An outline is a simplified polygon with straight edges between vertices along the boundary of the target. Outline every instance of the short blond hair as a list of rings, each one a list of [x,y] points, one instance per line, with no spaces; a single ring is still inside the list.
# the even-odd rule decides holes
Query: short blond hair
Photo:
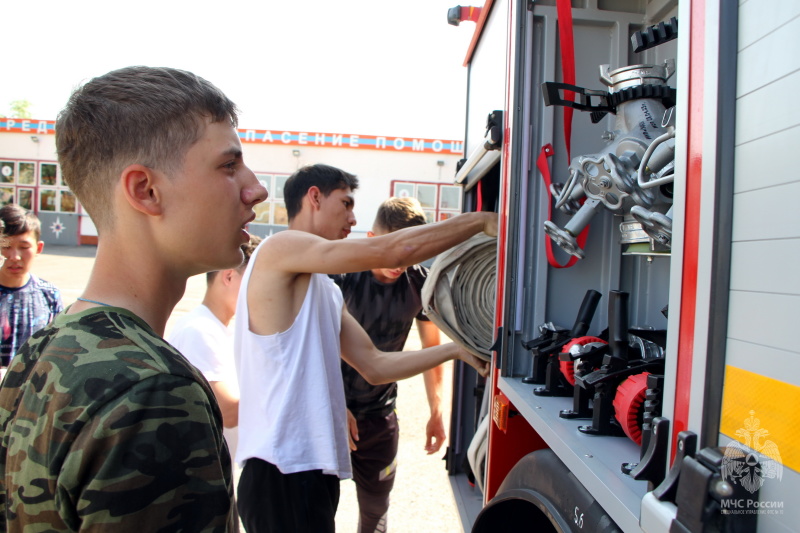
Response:
[[[391,197],[383,202],[379,207],[373,226],[373,231],[389,233],[405,228],[422,225],[428,221],[420,203],[416,198],[410,197]]]

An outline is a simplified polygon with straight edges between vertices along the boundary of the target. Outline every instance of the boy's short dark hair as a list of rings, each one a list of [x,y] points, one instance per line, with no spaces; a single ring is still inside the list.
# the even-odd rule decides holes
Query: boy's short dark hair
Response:
[[[300,212],[302,205],[302,199],[312,186],[317,186],[325,197],[329,196],[334,190],[343,189],[357,190],[359,182],[355,175],[332,166],[321,164],[317,164],[302,167],[288,178],[284,187],[284,199],[288,217],[290,221]]]
[[[66,106],[59,114],[56,125],[56,142],[58,157],[64,179],[101,231],[113,223],[113,214],[110,208],[113,187],[125,166],[136,163],[170,173],[181,165],[187,151],[203,134],[202,121],[207,118],[214,122],[225,122],[237,127],[237,107],[215,86],[192,73],[177,69],[133,66],[113,71],[91,80],[74,92]]]
[[[16,204],[8,204],[0,208],[0,217],[4,229],[0,230],[7,236],[15,236],[29,232],[33,232],[36,241],[40,241],[41,231],[41,223],[37,216],[33,213]]]
[[[416,198],[408,197],[403,198],[397,197],[391,197],[385,201],[379,206],[373,226],[373,231],[381,231],[387,233],[393,232],[404,228],[422,225],[428,221],[420,203]]]

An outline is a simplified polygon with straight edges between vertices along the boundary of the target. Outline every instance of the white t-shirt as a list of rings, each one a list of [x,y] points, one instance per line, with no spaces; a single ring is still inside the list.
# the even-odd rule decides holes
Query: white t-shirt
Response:
[[[238,387],[233,350],[233,331],[223,324],[206,306],[202,304],[177,320],[167,340],[171,344],[181,352],[204,376],[209,382],[222,381],[229,387],[232,393],[238,392]],[[238,443],[238,428],[224,428],[223,432],[232,456]]]
[[[285,331],[271,335],[258,335],[250,331],[247,295],[251,271],[266,238],[253,254],[243,277],[237,305],[235,332],[235,355],[241,395],[239,407],[240,432],[236,460],[241,466],[249,458],[258,458],[273,464],[284,474],[315,470],[344,479],[352,477],[347,433],[346,410],[340,358],[340,338],[343,297],[335,283],[325,274],[312,274],[302,306],[292,325]]]

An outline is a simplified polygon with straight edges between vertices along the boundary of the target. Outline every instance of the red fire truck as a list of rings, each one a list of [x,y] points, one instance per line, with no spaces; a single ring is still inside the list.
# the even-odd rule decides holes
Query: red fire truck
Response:
[[[448,13],[451,24],[475,27],[465,64],[468,74],[465,158],[455,179],[463,186],[467,209],[497,211],[500,222],[495,276],[490,280],[494,309],[489,379],[457,365],[448,467],[466,531],[483,532],[522,531],[797,531],[800,518],[796,497],[800,492],[800,350],[793,334],[800,315],[800,216],[793,202],[800,197],[800,175],[789,157],[800,149],[800,106],[793,89],[800,80],[800,4],[795,0],[487,0],[483,6],[455,7]]]

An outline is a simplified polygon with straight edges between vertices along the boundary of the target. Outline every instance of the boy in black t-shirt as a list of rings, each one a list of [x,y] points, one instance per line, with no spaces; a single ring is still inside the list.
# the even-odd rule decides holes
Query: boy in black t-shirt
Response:
[[[352,449],[351,457],[360,513],[359,528],[360,533],[386,530],[386,524],[390,492],[394,484],[399,432],[395,410],[397,391],[397,382],[375,386],[370,384],[353,368],[343,361],[342,368]],[[412,324],[416,320],[423,348],[440,344],[439,330],[422,312],[421,290],[427,275],[427,269],[419,264],[409,268],[381,269],[331,276],[341,288],[348,311],[362,326],[378,349],[389,352],[402,351]],[[425,224],[427,219],[418,200],[411,198],[390,198],[379,207],[370,237],[382,235],[404,228]],[[426,428],[427,438],[425,448],[429,454],[437,453],[446,438],[441,411],[442,366],[423,372],[431,415]]]

